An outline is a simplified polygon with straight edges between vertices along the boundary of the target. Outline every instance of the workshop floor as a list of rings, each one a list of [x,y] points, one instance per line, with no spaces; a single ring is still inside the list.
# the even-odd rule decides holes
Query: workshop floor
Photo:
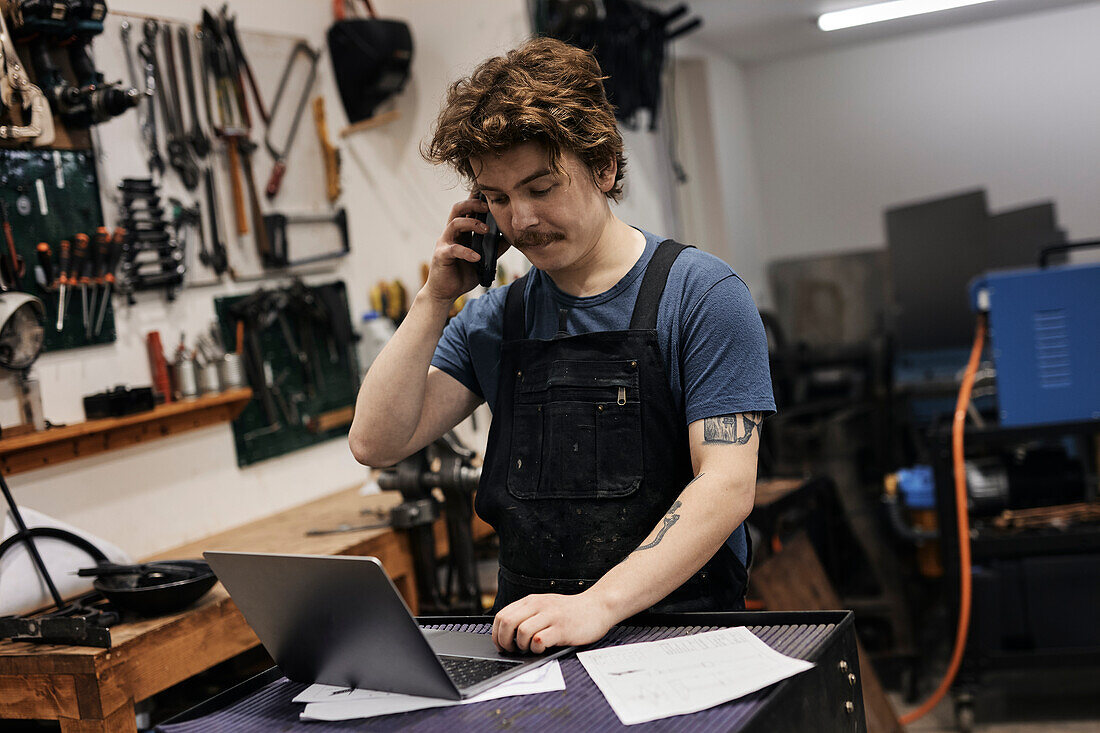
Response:
[[[975,699],[976,724],[973,730],[978,733],[1100,733],[1100,700],[1096,670],[1033,670],[989,680]],[[906,733],[945,733],[957,731],[952,701],[949,695],[927,715],[906,728]],[[919,706],[906,704],[900,694],[889,693],[895,708],[901,716]]]

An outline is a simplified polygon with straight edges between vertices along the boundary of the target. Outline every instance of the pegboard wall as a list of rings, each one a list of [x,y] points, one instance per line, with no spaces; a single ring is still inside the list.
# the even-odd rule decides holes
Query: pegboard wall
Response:
[[[59,262],[61,240],[68,240],[73,245],[77,233],[83,233],[94,240],[97,227],[104,224],[93,157],[90,151],[0,149],[0,198],[6,208],[16,253],[23,261],[23,274],[19,279],[21,289],[39,298],[46,308],[44,351],[48,352],[116,341],[113,305],[109,298],[99,334],[94,333],[95,315],[103,301],[103,288],[92,285],[82,292],[80,287],[68,287],[66,296],[67,304],[61,328],[57,328],[60,290],[55,281],[43,285],[36,278],[36,246],[42,241],[49,245],[55,273]],[[84,297],[96,309],[88,315],[92,320],[91,333],[84,325]],[[6,242],[1,255],[10,258]]]
[[[210,167],[215,182],[218,240],[225,243],[230,273],[220,278],[199,257],[199,247],[191,242],[185,253],[187,270],[184,286],[208,286],[230,278],[241,281],[291,274],[284,269],[265,268],[257,252],[254,224],[249,216],[248,233],[238,234],[226,146],[210,130],[200,78],[202,51],[194,32],[202,6],[188,6],[195,16],[189,24],[177,19],[142,16],[111,11],[104,23],[104,32],[95,41],[96,62],[100,69],[113,78],[123,78],[128,85],[143,88],[142,80],[132,78],[124,51],[121,25],[129,23],[129,48],[141,75],[140,59],[136,51],[146,20],[154,20],[163,33],[163,27],[188,28],[196,82],[197,104],[205,133],[213,139],[213,149],[200,163],[200,168]],[[298,127],[286,157],[287,171],[277,196],[269,200],[262,191],[276,162],[264,144],[266,128],[249,97],[253,121],[250,137],[257,147],[252,153],[253,173],[262,214],[284,214],[290,218],[334,216],[337,212],[326,196],[323,154],[311,106],[330,76],[330,61],[324,49],[315,46],[320,55]],[[118,199],[116,187],[123,178],[148,176],[147,153],[142,144],[138,112],[134,110],[97,127],[103,193],[110,213]],[[287,63],[297,45],[307,42],[305,38],[240,30],[240,39],[266,106],[270,107]],[[340,229],[329,222],[289,223],[286,233],[291,260],[311,259],[344,251],[344,240]],[[306,81],[306,64],[297,63],[288,77],[280,105],[271,118],[271,140],[281,149]],[[195,204],[202,210],[202,233],[209,245],[213,240],[203,185],[189,191],[169,165],[160,182],[163,199],[175,198],[189,206]],[[155,104],[162,157],[167,125],[162,107]],[[336,135],[332,120],[338,110],[328,110],[329,136]],[[309,265],[310,273],[326,269],[323,262]],[[188,109],[182,77],[180,83],[183,109]],[[181,53],[177,44],[177,63],[182,69]],[[185,111],[185,127],[189,127],[190,113]]]
[[[215,303],[223,344],[238,345],[254,396],[233,424],[238,464],[244,466],[346,435],[360,381],[355,337],[352,331],[345,284],[339,281],[315,286],[292,285],[289,289],[264,289],[248,295],[218,298]],[[244,306],[254,302],[257,306],[250,317]],[[265,399],[264,389],[273,394]]]

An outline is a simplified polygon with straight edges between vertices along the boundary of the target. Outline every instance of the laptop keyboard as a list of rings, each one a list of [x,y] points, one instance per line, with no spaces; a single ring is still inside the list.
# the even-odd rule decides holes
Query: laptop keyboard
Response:
[[[515,667],[523,662],[506,661],[444,655],[439,655],[438,657],[446,671],[458,688],[465,689]]]

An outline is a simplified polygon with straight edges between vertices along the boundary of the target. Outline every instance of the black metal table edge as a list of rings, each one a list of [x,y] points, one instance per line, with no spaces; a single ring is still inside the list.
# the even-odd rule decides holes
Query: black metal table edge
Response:
[[[623,621],[619,626],[723,626],[732,628],[742,626],[766,626],[833,623],[840,632],[854,623],[854,616],[851,610],[833,610],[829,611],[795,611],[783,612],[761,611],[705,612],[670,614],[640,614]],[[284,676],[277,666],[272,667],[201,702],[154,726],[152,730],[159,731],[161,726],[189,722],[217,712],[251,695]],[[490,622],[492,617],[487,615],[466,616],[423,616],[415,618],[420,626],[455,624],[482,624]],[[777,683],[777,690],[792,683],[792,677]]]

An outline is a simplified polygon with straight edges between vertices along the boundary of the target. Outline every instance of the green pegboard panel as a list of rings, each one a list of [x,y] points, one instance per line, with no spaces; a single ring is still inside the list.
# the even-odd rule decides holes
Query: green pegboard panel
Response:
[[[66,238],[72,243],[76,234],[83,231],[94,241],[96,229],[104,223],[101,207],[93,152],[81,150],[24,150],[0,149],[0,196],[6,204],[16,250],[25,262],[25,272],[21,279],[22,289],[42,300],[46,310],[44,351],[48,352],[116,341],[113,304],[109,302],[100,334],[87,339],[83,324],[81,288],[69,288],[63,330],[56,331],[59,293],[56,289],[45,290],[35,280],[36,248],[39,242],[47,242],[52,250],[55,272],[58,266],[60,242]],[[103,296],[101,287],[89,286],[88,299],[96,291],[96,312]],[[7,245],[0,240],[3,255],[7,256]]]
[[[290,315],[287,320],[297,352],[289,344],[280,324],[276,320],[263,328],[259,335],[261,353],[271,367],[272,377],[279,386],[286,401],[293,401],[298,420],[291,419],[276,400],[275,408],[280,428],[273,431],[255,384],[253,398],[233,423],[238,465],[244,466],[292,452],[322,442],[347,435],[348,425],[339,426],[323,432],[312,432],[307,426],[310,418],[354,405],[359,386],[359,367],[354,341],[343,347],[322,324],[314,324],[312,328]],[[235,348],[237,337],[237,320],[232,313],[233,306],[250,296],[217,297],[215,307],[223,342],[231,351]],[[333,318],[349,318],[346,288],[342,280],[306,288],[315,295],[323,288],[332,288],[344,312]],[[311,386],[306,378],[309,373],[319,374]],[[308,371],[298,353],[303,353],[311,367]]]

